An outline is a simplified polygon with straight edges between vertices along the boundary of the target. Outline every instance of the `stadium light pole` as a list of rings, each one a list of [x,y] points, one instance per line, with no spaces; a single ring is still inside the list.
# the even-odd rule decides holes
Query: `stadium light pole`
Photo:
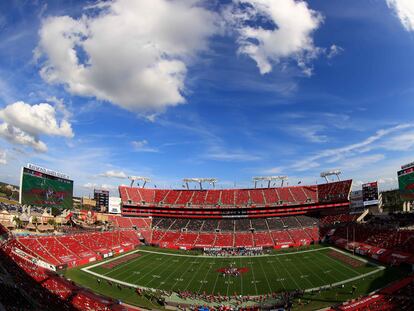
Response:
[[[281,187],[283,187],[285,181],[288,180],[288,176],[256,176],[258,177],[253,177],[252,179],[254,183],[254,188],[257,188],[257,182],[260,181],[267,181],[268,183],[268,188],[270,188],[271,184],[272,181],[279,180],[281,181]]]
[[[128,179],[131,180],[130,187],[132,187],[134,183],[134,182],[138,180],[143,181],[142,189],[143,188],[144,188],[147,183],[151,181],[151,179],[146,177],[138,176],[128,176]]]
[[[194,182],[194,183],[198,183],[201,190],[203,189],[203,186],[201,185],[205,182],[209,182],[208,183],[213,185],[213,188],[215,188],[215,184],[216,184],[218,180],[215,178],[185,178],[182,180],[184,184],[185,183],[187,190],[189,190],[189,183]]]
[[[340,180],[340,176],[342,172],[339,169],[335,169],[335,170],[324,171],[320,173],[320,177],[325,179],[328,184],[329,182],[328,177],[331,176],[336,176],[339,182]]]

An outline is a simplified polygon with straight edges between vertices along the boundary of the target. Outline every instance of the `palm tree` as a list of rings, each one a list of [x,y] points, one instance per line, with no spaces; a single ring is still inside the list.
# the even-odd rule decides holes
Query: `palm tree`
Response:
[[[38,223],[38,219],[35,215],[32,219],[32,223],[36,226],[35,227],[37,231]]]

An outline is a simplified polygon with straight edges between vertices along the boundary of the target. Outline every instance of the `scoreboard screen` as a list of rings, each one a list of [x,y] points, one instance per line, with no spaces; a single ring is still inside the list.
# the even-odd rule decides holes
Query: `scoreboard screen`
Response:
[[[414,167],[408,167],[410,168],[403,169],[399,171],[398,172],[398,179],[400,195],[402,200],[407,201],[414,201]]]
[[[370,182],[372,183],[367,183],[362,185],[362,193],[363,205],[365,206],[374,205],[378,204],[378,183],[376,182]]]
[[[26,167],[23,167],[21,176],[20,199],[21,204],[31,205],[45,207],[53,207],[65,209],[70,209],[73,205],[73,181],[62,177],[63,175],[59,175],[51,173],[44,173],[47,172],[53,172],[51,171],[34,169]]]

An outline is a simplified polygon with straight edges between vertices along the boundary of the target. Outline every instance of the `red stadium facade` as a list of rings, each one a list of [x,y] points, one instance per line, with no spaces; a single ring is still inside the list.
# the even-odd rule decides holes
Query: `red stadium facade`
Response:
[[[120,186],[119,190],[122,202],[122,215],[145,217],[150,216],[184,218],[249,218],[270,217],[291,216],[317,213],[323,211],[343,210],[349,208],[349,195],[353,180],[346,180],[318,185],[302,186],[292,186],[271,188],[208,190],[182,190],[154,189]]]

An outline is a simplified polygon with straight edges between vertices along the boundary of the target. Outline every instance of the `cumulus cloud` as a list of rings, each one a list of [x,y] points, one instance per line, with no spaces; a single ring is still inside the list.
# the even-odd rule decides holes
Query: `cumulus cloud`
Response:
[[[74,136],[70,123],[65,118],[59,122],[56,117],[56,111],[54,107],[47,103],[43,103],[35,105],[30,105],[20,101],[9,105],[0,111],[0,118],[9,124],[11,124],[25,132],[34,135],[38,135],[43,134],[47,135],[68,137],[70,138]]]
[[[150,113],[162,111],[167,107],[184,103],[185,80],[188,66],[196,57],[199,52],[207,48],[208,38],[217,32],[216,14],[202,7],[197,0],[183,1],[151,0],[116,0],[101,2],[85,10],[85,14],[77,19],[66,16],[52,17],[45,19],[39,32],[40,40],[34,56],[41,61],[40,74],[47,83],[63,84],[70,93],[83,96],[89,96],[108,101],[128,110],[144,113]]]
[[[13,144],[25,145],[34,149],[40,152],[47,152],[47,147],[45,143],[41,141],[37,138],[27,133],[16,127],[7,123],[2,123],[0,126],[0,136],[8,141]]]
[[[231,12],[225,15],[235,29],[238,35],[239,53],[245,54],[249,56],[256,62],[261,74],[265,74],[272,71],[272,65],[287,59],[294,59],[298,65],[306,75],[311,75],[311,69],[308,65],[310,60],[316,58],[321,50],[313,44],[312,33],[319,27],[323,20],[321,14],[309,8],[307,2],[300,0],[233,0],[234,6]],[[252,22],[259,23],[259,26],[253,26]]]
[[[55,136],[60,136],[70,138],[74,136],[71,125],[64,117],[59,121],[55,107],[47,103],[32,105],[20,101],[9,105],[0,110],[0,119],[4,121],[4,122],[0,124],[0,136],[14,144],[25,145],[31,147],[37,151],[43,152],[47,151],[47,147],[45,143],[41,141],[39,137],[42,135]],[[59,107],[64,107],[62,102]]]
[[[103,173],[99,175],[103,177],[114,178],[118,178],[122,179],[127,178],[127,176],[123,171],[109,170],[104,173]]]
[[[392,9],[395,12],[399,19],[402,24],[407,31],[414,31],[414,1],[410,0],[386,0],[388,7]]]

